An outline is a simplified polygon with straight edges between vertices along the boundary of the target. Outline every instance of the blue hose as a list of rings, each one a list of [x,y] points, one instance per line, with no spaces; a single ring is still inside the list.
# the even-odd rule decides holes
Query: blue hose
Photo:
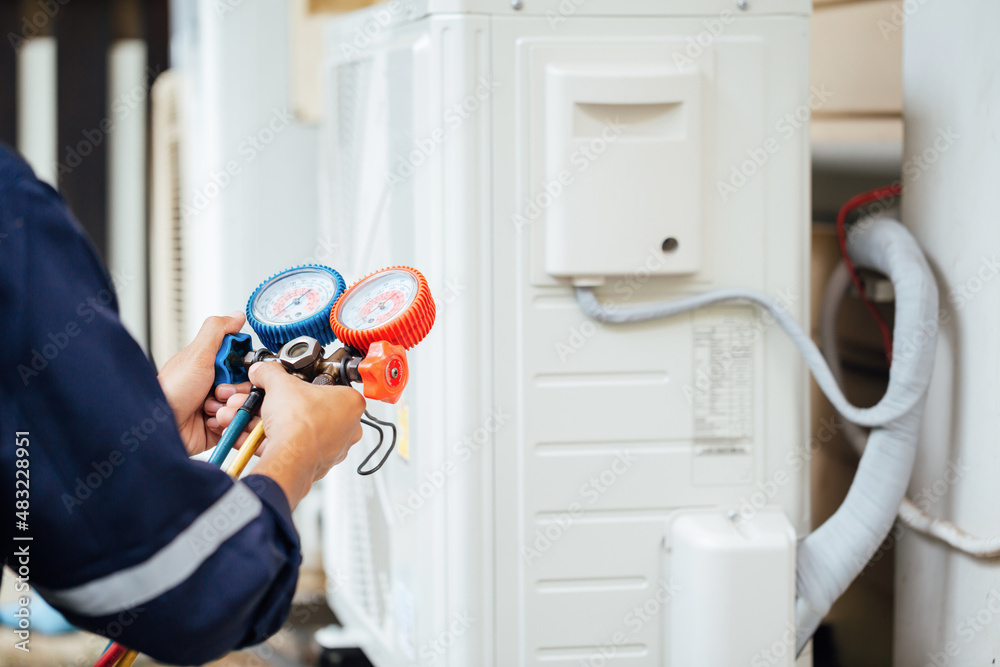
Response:
[[[209,459],[209,463],[221,467],[223,463],[234,446],[239,436],[244,430],[252,418],[251,414],[241,408],[223,434],[220,440]]]
[[[209,459],[210,463],[220,468],[235,445],[239,437],[258,410],[263,398],[263,389],[253,387],[249,396],[237,412],[232,421],[224,432]]]

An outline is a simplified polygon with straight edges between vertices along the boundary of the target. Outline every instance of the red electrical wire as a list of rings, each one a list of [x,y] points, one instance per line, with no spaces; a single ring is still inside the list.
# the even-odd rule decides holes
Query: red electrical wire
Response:
[[[845,225],[848,214],[853,210],[870,203],[892,197],[899,197],[902,193],[902,186],[899,184],[887,185],[855,196],[848,200],[840,210],[837,219],[837,232],[842,255],[853,282],[867,308],[876,321],[880,331],[887,359],[891,366],[892,356],[892,332],[874,304],[865,292],[862,282],[847,250],[847,238]]]
[[[114,643],[102,654],[99,660],[95,663],[93,667],[113,667],[118,661],[127,651],[125,647],[117,643]]]

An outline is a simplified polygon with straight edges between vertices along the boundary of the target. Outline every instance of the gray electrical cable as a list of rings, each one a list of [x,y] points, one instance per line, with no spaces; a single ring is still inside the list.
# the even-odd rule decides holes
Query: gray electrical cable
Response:
[[[822,354],[810,337],[776,299],[759,290],[735,288],[717,290],[658,304],[605,308],[599,302],[592,288],[576,287],[577,301],[586,315],[598,321],[608,323],[628,323],[664,318],[724,302],[741,302],[759,305],[769,312],[799,350],[821,389],[841,414],[856,424],[867,426],[882,424],[904,416],[914,407],[920,394],[912,390],[921,384],[921,369],[908,365],[904,368],[895,365],[889,373],[893,379],[886,393],[876,406],[868,408],[859,408],[849,403],[841,391]]]
[[[976,558],[989,559],[1000,557],[1000,535],[983,538],[972,535],[949,521],[935,517],[922,510],[905,496],[898,512],[900,520],[909,528],[937,539],[960,552]],[[835,269],[828,280],[820,310],[819,330],[820,348],[837,382],[843,387],[843,372],[837,342],[836,328],[837,316],[844,297],[851,285],[850,275],[845,264],[841,263]],[[846,420],[842,426],[845,436],[860,456],[864,451],[868,437],[863,429]]]
[[[840,261],[828,280],[821,304],[819,322],[819,341],[820,349],[838,385],[844,387],[843,371],[839,355],[836,327],[837,316],[844,296],[852,285],[850,273],[844,263]],[[856,424],[845,419],[842,432],[859,456],[863,453],[868,436],[867,432]]]
[[[734,301],[758,304],[768,310],[802,354],[821,389],[844,417],[856,424],[873,427],[846,500],[831,518],[799,543],[797,563],[797,647],[800,652],[834,602],[862,570],[888,535],[905,492],[912,470],[919,427],[932,368],[937,332],[938,289],[921,250],[910,233],[895,220],[876,219],[864,233],[850,235],[847,248],[856,265],[880,271],[891,279],[897,296],[892,366],[887,391],[878,404],[870,408],[858,408],[847,401],[822,354],[796,321],[773,299],[758,290],[739,289],[720,290],[660,304],[604,308],[591,288],[576,288],[577,301],[587,315],[601,322],[626,323],[667,317],[721,302]]]

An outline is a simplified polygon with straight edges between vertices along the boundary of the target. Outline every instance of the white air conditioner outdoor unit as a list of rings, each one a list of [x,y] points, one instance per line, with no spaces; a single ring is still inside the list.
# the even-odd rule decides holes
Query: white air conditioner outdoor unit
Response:
[[[693,0],[526,0],[428,0],[383,4],[335,19],[325,36],[327,100],[323,133],[323,221],[342,253],[336,268],[352,277],[394,263],[414,266],[427,275],[439,308],[436,328],[410,355],[411,378],[400,404],[372,409],[400,426],[399,446],[384,469],[367,478],[354,471],[372,442],[362,442],[326,485],[324,548],[332,605],[352,638],[378,667],[437,665],[456,667],[696,667],[795,664],[795,540],[808,532],[808,385],[804,364],[770,318],[749,306],[725,305],[651,323],[607,326],[589,321],[576,302],[574,286],[594,286],[605,305],[631,305],[730,287],[756,288],[778,300],[801,323],[809,322],[809,109],[808,0],[697,1]]]

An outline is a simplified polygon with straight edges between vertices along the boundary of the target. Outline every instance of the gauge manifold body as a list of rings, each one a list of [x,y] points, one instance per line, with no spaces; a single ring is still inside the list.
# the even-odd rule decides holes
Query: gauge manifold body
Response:
[[[409,349],[419,343],[429,332],[434,323],[436,308],[426,280],[420,272],[408,267],[396,266],[373,273],[353,284],[335,303],[330,316],[330,327],[341,342],[365,353],[371,344],[378,341],[386,341]]]
[[[333,305],[345,291],[345,281],[337,271],[325,266],[310,264],[285,270],[263,281],[251,295],[246,308],[247,319],[265,347],[276,353],[285,343],[301,336],[311,336],[323,345],[333,342],[334,335],[330,327],[330,316]]]

